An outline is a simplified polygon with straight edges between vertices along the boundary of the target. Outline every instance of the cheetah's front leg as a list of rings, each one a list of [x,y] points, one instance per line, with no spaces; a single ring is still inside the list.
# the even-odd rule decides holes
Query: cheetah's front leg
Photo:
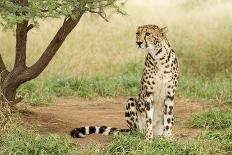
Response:
[[[172,138],[172,128],[174,120],[173,115],[173,107],[174,103],[173,99],[174,97],[167,96],[167,98],[165,100],[164,116],[164,123],[163,136],[167,138]]]
[[[146,122],[146,134],[145,136],[146,140],[150,140],[152,139],[154,135],[153,134],[153,129],[152,125],[153,119],[153,114],[154,112],[152,108],[153,98],[154,97],[150,96],[145,100],[145,106],[146,120],[145,118]]]
[[[125,116],[127,123],[128,126],[131,131],[136,130],[138,127],[138,115],[136,109],[136,105],[137,99],[135,98],[132,98],[128,99],[128,100],[126,104],[126,107]]]

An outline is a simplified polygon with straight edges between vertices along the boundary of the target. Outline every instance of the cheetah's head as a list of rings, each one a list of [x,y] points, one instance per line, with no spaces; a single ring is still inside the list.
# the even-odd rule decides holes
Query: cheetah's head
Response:
[[[167,27],[161,28],[155,25],[142,25],[144,26],[139,26],[136,33],[136,43],[138,48],[147,49],[159,50],[161,47],[161,43],[164,38],[165,40],[165,34],[167,31]]]

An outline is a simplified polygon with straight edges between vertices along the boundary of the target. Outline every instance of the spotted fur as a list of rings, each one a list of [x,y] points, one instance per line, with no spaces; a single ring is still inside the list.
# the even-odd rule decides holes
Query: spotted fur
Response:
[[[169,43],[165,35],[167,28],[160,28],[155,25],[146,25],[142,26],[139,26],[136,33],[136,43],[138,47],[143,49],[148,52],[145,61],[145,66],[142,77],[140,87],[139,94],[137,98],[129,98],[126,104],[125,116],[129,129],[120,129],[104,126],[99,127],[93,126],[89,126],[85,127],[77,128],[71,131],[71,136],[75,138],[79,138],[91,134],[104,134],[102,135],[116,134],[119,132],[127,132],[132,131],[137,129],[145,131],[145,136],[148,141],[156,136],[163,136],[167,138],[172,137],[172,127],[174,123],[173,112],[174,101],[174,97],[176,89],[178,82],[178,65],[174,50],[171,48]]]
[[[139,26],[136,33],[136,41],[138,48],[141,48],[147,51],[147,56],[145,60],[145,66],[143,74],[141,81],[139,94],[137,98],[131,98],[127,101],[126,112],[125,116],[127,120],[128,125],[131,130],[136,129],[145,130],[145,135],[146,139],[151,139],[156,136],[172,137],[172,127],[174,123],[173,112],[174,101],[174,97],[176,89],[178,82],[178,65],[174,50],[170,46],[165,34],[167,32],[167,28],[160,28],[155,25],[145,25],[143,26]]]

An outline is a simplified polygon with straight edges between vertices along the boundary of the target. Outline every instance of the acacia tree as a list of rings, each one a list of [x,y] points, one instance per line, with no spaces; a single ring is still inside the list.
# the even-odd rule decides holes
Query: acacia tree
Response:
[[[76,26],[80,20],[83,14],[88,12],[97,14],[107,21],[105,13],[106,9],[120,13],[124,13],[120,9],[118,2],[118,0],[0,0],[0,24],[5,28],[11,28],[15,30],[16,34],[15,62],[12,70],[8,71],[0,53],[0,91],[1,95],[0,100],[8,101],[12,104],[15,104],[21,101],[21,98],[16,98],[16,91],[19,86],[27,81],[31,80],[37,77],[46,67],[57,52],[69,34]],[[33,65],[29,66],[26,65],[26,57],[27,51],[26,47],[27,43],[27,35],[30,30],[37,24],[38,19],[51,18],[61,18],[64,17],[64,21],[55,35],[43,53],[37,61]]]

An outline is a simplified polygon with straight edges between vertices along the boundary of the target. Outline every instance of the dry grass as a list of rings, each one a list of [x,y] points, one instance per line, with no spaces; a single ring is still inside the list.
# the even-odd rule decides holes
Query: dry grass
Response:
[[[9,103],[2,103],[0,100],[0,127],[1,127],[0,131],[5,131],[15,123],[18,118],[15,112],[15,109],[14,109],[7,104]]]
[[[178,0],[174,3],[170,0],[147,0],[145,4],[143,0],[132,0],[127,3],[125,10],[129,14],[126,16],[121,16],[115,15],[110,18],[109,24],[94,15],[86,14],[79,24],[68,38],[49,66],[41,76],[52,76],[56,75],[63,76],[70,75],[74,76],[87,75],[93,75],[101,73],[117,73],[122,71],[128,63],[132,61],[136,63],[143,59],[144,53],[138,51],[135,46],[135,31],[138,25],[148,24],[152,23],[161,26],[168,26],[169,30],[168,37],[172,45],[176,51],[182,68],[182,73],[187,74],[195,74],[207,77],[226,77],[231,77],[232,65],[232,61],[228,58],[232,56],[231,48],[232,35],[231,31],[232,23],[231,19],[232,17],[232,2],[227,0],[221,1],[216,0],[200,2],[201,1],[194,1]],[[32,64],[41,54],[61,24],[62,20],[53,20],[40,21],[40,27],[30,32],[28,42],[28,65]],[[0,37],[1,43],[0,50],[9,67],[12,66],[14,55],[14,37],[12,32],[4,33],[0,31]]]

